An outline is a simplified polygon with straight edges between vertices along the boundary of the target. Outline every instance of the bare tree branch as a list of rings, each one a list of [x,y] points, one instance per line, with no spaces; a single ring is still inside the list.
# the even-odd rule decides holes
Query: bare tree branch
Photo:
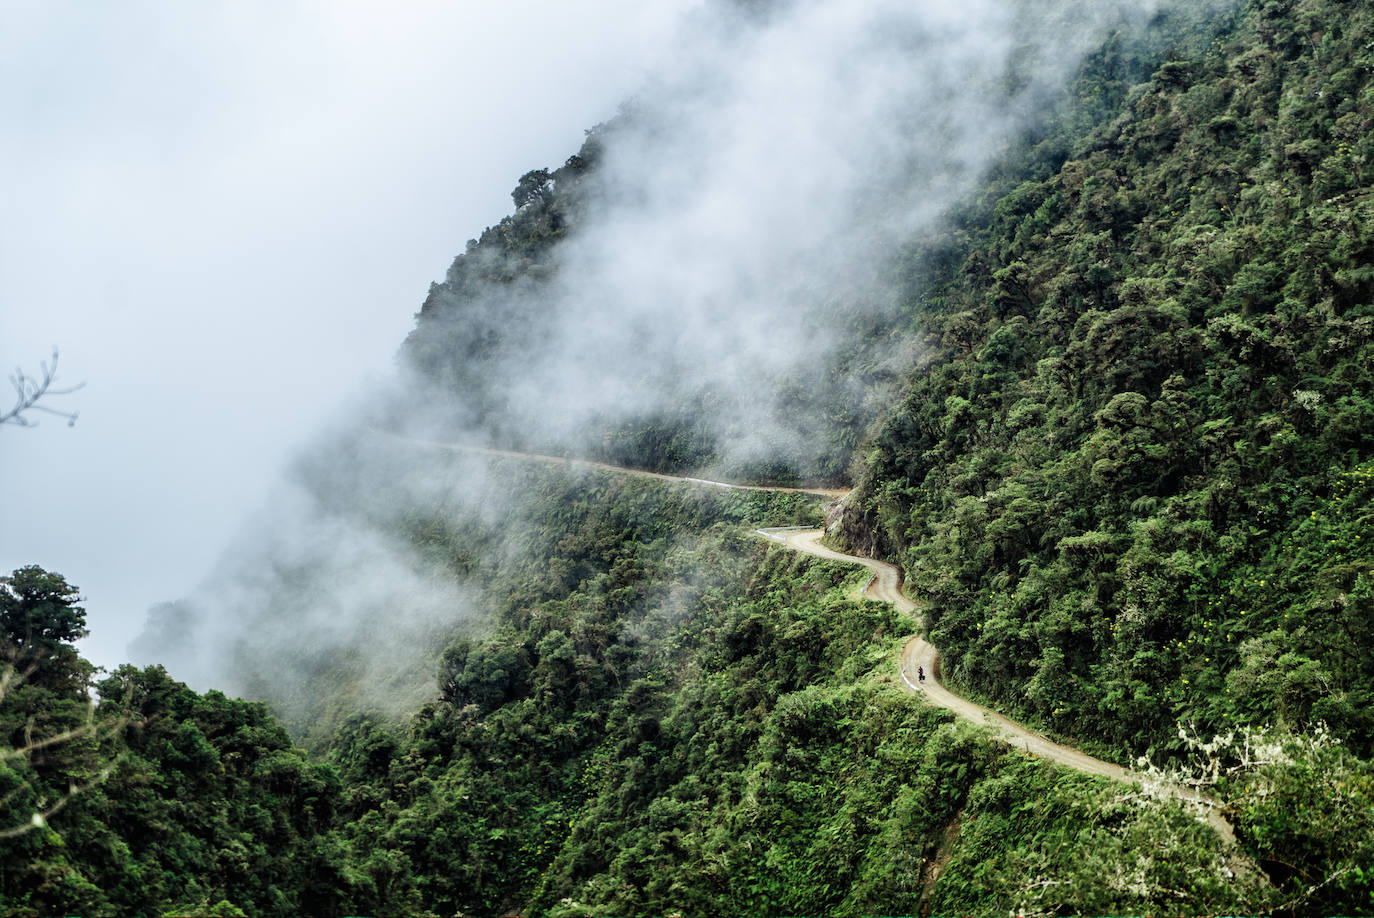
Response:
[[[16,368],[9,378],[15,392],[15,401],[10,409],[0,414],[0,425],[10,423],[20,426],[35,426],[37,422],[25,416],[25,412],[39,411],[65,418],[69,426],[73,426],[77,418],[77,412],[65,412],[40,403],[44,398],[69,394],[84,387],[84,382],[67,388],[55,388],[58,359],[58,350],[54,346],[51,360],[41,362],[39,376],[27,375],[22,368]]]

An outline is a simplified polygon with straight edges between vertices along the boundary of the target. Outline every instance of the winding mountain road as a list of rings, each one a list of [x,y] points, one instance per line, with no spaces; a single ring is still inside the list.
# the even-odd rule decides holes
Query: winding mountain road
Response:
[[[1122,781],[1136,780],[1123,767],[1094,758],[1071,747],[1058,744],[999,714],[951,692],[940,681],[940,660],[936,648],[918,634],[906,643],[900,658],[900,675],[905,686],[912,692],[923,695],[930,703],[948,710],[967,720],[990,729],[1009,744],[1030,754],[1062,764],[1080,771]],[[757,532],[794,550],[827,559],[861,564],[875,574],[864,591],[865,596],[891,604],[900,612],[915,616],[918,611],[917,605],[901,591],[901,576],[896,567],[885,562],[841,553],[820,545],[824,530],[764,530]],[[917,679],[918,668],[924,668],[926,679],[922,682]]]
[[[592,460],[498,449],[484,446],[423,440],[374,429],[375,433],[416,445],[463,453],[565,466],[573,468],[597,470],[626,476],[736,490],[811,494],[838,500],[850,493],[847,489],[804,488],[740,484],[690,477],[678,476],[619,466]]]
[[[1057,743],[997,713],[949,691],[940,681],[940,658],[935,648],[919,634],[907,640],[900,658],[900,676],[907,689],[923,696],[930,703],[951,711],[964,719],[990,730],[1010,746],[1026,753],[1083,772],[1127,783],[1144,782],[1144,777],[1115,764],[1095,758],[1074,748]],[[883,561],[841,553],[821,545],[824,529],[756,529],[757,534],[797,551],[828,559],[859,564],[870,570],[874,575],[862,593],[868,597],[892,604],[899,612],[916,616],[919,606],[901,591],[901,575],[896,567]],[[1163,794],[1187,801],[1201,809],[1206,820],[1228,843],[1235,844],[1234,829],[1221,813],[1219,805],[1192,788],[1179,785],[1163,785],[1158,788]],[[918,667],[927,673],[924,682],[917,679]]]
[[[1189,786],[1146,781],[1146,777],[1051,740],[987,708],[952,693],[940,682],[940,659],[935,647],[918,634],[909,639],[901,652],[899,670],[904,687],[931,703],[990,731],[1013,748],[1078,771],[1126,783],[1139,783],[1154,793],[1188,802],[1231,848],[1230,864],[1235,872],[1250,872],[1256,869],[1239,851],[1232,825],[1223,816],[1220,805]],[[790,527],[755,530],[757,534],[792,550],[831,560],[862,565],[874,574],[862,593],[868,597],[892,604],[899,612],[919,618],[918,606],[901,589],[902,576],[896,566],[877,560],[838,552],[821,544],[825,530]],[[761,486],[723,482],[637,470],[594,461],[414,439],[387,434],[417,445],[502,458],[592,469],[630,476],[727,489],[814,494],[838,501],[848,494],[847,490]],[[924,668],[926,680],[916,678],[918,668]]]

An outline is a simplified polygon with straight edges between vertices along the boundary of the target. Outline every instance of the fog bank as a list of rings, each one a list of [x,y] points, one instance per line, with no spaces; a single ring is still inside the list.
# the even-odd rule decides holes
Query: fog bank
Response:
[[[768,15],[732,13],[719,3],[693,17],[623,115],[604,130],[587,214],[536,273],[474,293],[445,288],[433,295],[431,350],[477,379],[483,393],[432,379],[393,398],[384,421],[415,434],[507,447],[494,439],[491,417],[530,440],[584,453],[608,427],[691,407],[726,465],[782,458],[806,473],[826,461],[825,420],[803,391],[830,368],[856,326],[875,319],[893,332],[891,355],[879,341],[870,360],[904,362],[901,305],[889,269],[911,238],[934,231],[1018,137],[1064,100],[1065,86],[1083,58],[1112,28],[1139,29],[1158,6],[1108,2],[1030,3],[982,0],[959,4],[850,0],[777,4]],[[378,634],[403,635],[400,645],[414,647],[471,615],[471,598],[428,563],[384,512],[337,512],[344,491],[333,489],[327,500],[280,495],[178,614],[164,608],[137,649],[143,659],[197,659],[195,681],[239,691],[297,692],[302,675],[290,671],[284,689],[244,682],[231,648],[268,654],[294,640],[313,654],[356,655],[363,673],[386,674],[398,651]],[[353,494],[364,503],[389,493],[446,505],[457,520],[477,508],[498,521],[503,513],[499,491],[438,481],[423,451],[392,445],[380,451],[313,447],[292,488],[351,475],[370,483]],[[832,372],[830,396],[875,409],[886,394]],[[504,188],[524,169],[511,167]]]

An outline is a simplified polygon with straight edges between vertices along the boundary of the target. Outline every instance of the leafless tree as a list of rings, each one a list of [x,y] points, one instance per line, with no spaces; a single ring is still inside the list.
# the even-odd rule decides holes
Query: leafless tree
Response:
[[[65,418],[69,426],[74,425],[78,413],[62,411],[40,402],[46,398],[70,394],[82,388],[84,383],[65,388],[55,388],[58,359],[58,350],[54,347],[51,360],[40,362],[40,373],[32,377],[21,368],[16,368],[9,378],[15,391],[15,400],[13,406],[0,414],[0,424],[14,424],[18,426],[34,426],[37,422],[25,416],[25,412],[39,411]]]

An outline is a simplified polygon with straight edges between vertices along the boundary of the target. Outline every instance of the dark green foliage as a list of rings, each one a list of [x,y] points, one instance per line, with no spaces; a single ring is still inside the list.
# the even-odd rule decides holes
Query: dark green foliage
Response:
[[[340,782],[331,767],[309,763],[260,704],[232,700],[214,692],[201,696],[168,678],[160,668],[123,668],[98,685],[103,702],[89,732],[61,744],[60,782],[50,782],[46,794],[68,794],[65,805],[42,826],[0,841],[0,913],[11,915],[86,914],[237,914],[194,909],[243,908],[247,914],[341,914],[353,896],[344,850],[327,837],[340,801]],[[22,795],[8,802],[11,809],[42,808],[41,795]],[[72,749],[95,741],[100,745],[80,756]]]
[[[330,767],[309,763],[261,704],[230,699],[215,691],[200,695],[171,680],[162,669],[124,667],[99,684],[103,716],[127,721],[118,740],[119,760],[100,793],[83,802],[85,809],[105,826],[117,827],[128,858],[116,867],[120,874],[137,876],[137,885],[112,873],[99,879],[121,912],[137,910],[141,903],[211,903],[224,898],[253,913],[288,910],[322,915],[341,907],[347,893],[342,864],[322,851],[319,837],[332,826],[341,791],[338,778]]]
[[[30,837],[46,818],[59,812],[70,803],[72,786],[81,787],[97,780],[105,760],[99,749],[100,734],[85,691],[93,668],[78,656],[70,641],[84,635],[85,609],[75,605],[79,591],[59,575],[29,565],[0,580],[0,617],[5,631],[0,636],[0,846],[10,839],[22,850],[32,849]]]
[[[1025,759],[1010,759],[994,776],[973,788],[951,832],[945,882],[935,887],[931,900],[933,914],[952,914],[973,911],[1013,914],[1055,914],[1071,903],[1073,913],[1135,914],[1146,900],[1191,914],[1235,910],[1243,902],[1253,908],[1268,897],[1260,876],[1237,877],[1224,858],[1216,857],[1214,832],[1177,804],[1145,806],[1140,798],[1124,795],[1108,783],[1081,775],[1038,767]]]
[[[492,603],[487,633],[454,640],[438,661],[440,698],[415,717],[402,741],[371,724],[346,723],[330,746],[349,787],[348,836],[366,857],[361,869],[389,878],[368,908],[383,914],[419,905],[442,912],[516,908],[537,886],[586,796],[579,783],[590,755],[608,744],[607,723],[626,715],[640,741],[658,739],[658,722],[647,708],[681,683],[689,654],[729,606],[731,586],[746,578],[763,542],[738,532],[737,521],[776,524],[815,519],[815,499],[796,495],[725,491],[596,474],[572,476],[521,463],[501,470],[519,499],[495,531],[467,522],[450,537],[488,542],[487,565],[505,556],[512,562],[470,571]]]
[[[1374,765],[1343,748],[1320,728],[1310,736],[1251,736],[1248,767],[1235,768],[1227,787],[1243,817],[1248,846],[1260,853],[1261,863],[1272,879],[1297,893],[1293,898],[1303,911],[1356,914],[1369,911],[1374,902],[1374,878],[1368,869],[1374,854]]]
[[[1374,113],[1374,14],[1358,3],[1257,1],[1234,15],[1171,14],[1141,41],[1116,36],[1090,58],[1055,116],[1035,128],[937,235],[913,241],[895,262],[920,367],[872,439],[859,443],[869,409],[837,404],[849,371],[880,382],[865,342],[893,329],[855,319],[823,384],[786,379],[781,397],[837,447],[831,476],[854,448],[859,479],[840,533],[854,547],[899,559],[913,588],[930,599],[930,629],[955,687],[1107,756],[1190,766],[1216,784],[1245,852],[1267,875],[1233,874],[1216,835],[1173,801],[1044,765],[913,699],[894,685],[896,651],[912,626],[886,607],[852,598],[862,573],[774,549],[747,531],[757,525],[819,524],[820,504],[805,496],[721,490],[350,438],[300,462],[299,476],[328,513],[397,537],[472,598],[472,609],[432,628],[396,666],[396,685],[421,683],[427,703],[399,720],[368,703],[358,654],[311,644],[240,648],[242,667],[268,695],[283,670],[299,680],[274,698],[317,756],[301,754],[261,704],[192,692],[157,669],[122,669],[99,684],[99,710],[85,701],[91,672],[69,644],[85,626],[74,588],[35,567],[16,572],[0,593],[12,678],[0,703],[0,833],[0,887],[0,913],[238,914],[715,914],[1365,912],[1371,909],[1374,561],[1374,216],[1369,199]],[[541,302],[564,240],[595,211],[602,130],[560,169],[527,171],[512,194],[516,212],[473,242],[428,297],[405,356],[430,381],[468,399],[453,425],[513,448],[535,446],[508,420],[491,366],[538,342]],[[687,469],[712,462],[716,445],[698,422],[714,397],[707,391],[665,412],[604,421],[600,454],[643,469]],[[320,582],[308,563],[280,563],[262,579],[281,586],[256,614],[263,623],[288,616],[295,591]],[[740,474],[782,482],[798,470],[767,458]],[[415,486],[395,469],[418,467],[452,488]]]
[[[734,912],[751,914],[914,913],[937,887],[937,861],[966,901],[1016,899],[1030,887],[1009,868],[988,870],[981,854],[944,856],[950,830],[991,780],[999,803],[1019,813],[1014,832],[1054,838],[1064,814],[1110,810],[1057,855],[1069,864],[1122,825],[1132,833],[1113,848],[1135,873],[1130,891],[1084,869],[1060,892],[1066,902],[1113,902],[1136,910],[1169,900],[1164,884],[1178,882],[1199,902],[1263,902],[1262,893],[1222,881],[1216,843],[1205,828],[1185,831],[1186,860],[1162,861],[1153,850],[1189,822],[1174,807],[1130,801],[1130,791],[1087,780],[1069,782],[911,698],[894,685],[894,658],[907,627],[890,607],[849,598],[866,575],[857,568],[808,560],[719,526],[638,552],[649,582],[670,585],[666,592],[633,587],[637,599],[624,606],[595,578],[525,608],[509,610],[491,639],[457,641],[444,658],[449,697],[417,714],[399,741],[367,724],[349,724],[335,740],[336,760],[349,786],[348,830],[364,867],[391,880],[366,907],[382,914],[422,906],[439,913],[646,914]],[[641,486],[622,487],[615,498],[622,514]],[[660,492],[656,510],[670,515],[678,497]],[[1056,806],[1036,808],[1045,787],[1054,785]],[[574,524],[574,546],[596,530]]]
[[[34,565],[15,570],[9,577],[0,578],[0,659],[24,674],[26,683],[47,688],[59,688],[81,669],[70,669],[74,652],[71,643],[85,635],[85,610],[77,605],[79,591],[67,583],[62,576],[47,572]]]
[[[10,620],[26,622],[16,635],[25,639],[3,668],[0,706],[0,915],[159,914],[171,907],[178,914],[297,914],[340,914],[352,896],[343,849],[328,839],[340,801],[340,782],[331,767],[308,762],[262,705],[230,699],[214,691],[202,696],[171,680],[161,668],[124,668],[91,686],[92,669],[69,642],[83,633],[84,610],[72,605],[78,592],[60,576],[28,566],[3,581]]]
[[[1244,724],[1277,724],[1296,732],[1329,728],[1353,754],[1369,756],[1374,740],[1369,714],[1374,520],[1368,481],[1374,449],[1374,284],[1374,211],[1370,207],[1374,72],[1374,18],[1364,6],[1308,0],[1251,5],[1228,33],[1193,51],[1181,43],[1114,120],[1045,174],[1005,188],[962,216],[965,246],[936,243],[911,303],[931,349],[907,396],[866,451],[846,538],[901,559],[912,585],[931,599],[931,635],[956,686],[1052,731],[1124,761],[1144,752],[1161,762],[1184,752],[1177,724],[1222,734]],[[1335,853],[1323,865],[1275,875],[1303,908],[1360,910],[1368,903]],[[1264,859],[1272,836],[1255,830],[1251,850]]]
[[[0,579],[0,623],[5,641],[14,648],[14,656],[35,659],[50,655],[62,644],[71,642],[86,635],[84,610],[73,604],[80,593],[59,575],[47,573],[34,565],[14,571],[9,577]]]
[[[956,682],[1068,734],[1103,739],[1125,754],[1168,747],[1176,720],[1199,717],[1221,729],[1230,713],[1209,699],[1254,631],[1207,608],[1238,579],[1294,586],[1299,576],[1280,546],[1301,533],[1314,499],[1374,453],[1374,420],[1366,396],[1374,385],[1374,294],[1360,266],[1374,259],[1365,163],[1370,121],[1371,21],[1364,11],[1314,2],[1248,12],[1235,33],[1161,67],[1120,118],[1046,178],[1022,183],[996,201],[992,220],[972,229],[961,271],[950,265],[916,305],[932,336],[930,361],[867,454],[851,536],[900,556],[914,583],[935,600],[931,631]],[[1349,631],[1335,646],[1306,650],[1322,660],[1329,712],[1248,697],[1247,718],[1283,718],[1297,728],[1322,718],[1350,725],[1346,738],[1370,741],[1347,693],[1363,689],[1367,638]],[[1346,574],[1325,571],[1337,558],[1304,563],[1302,577],[1341,582],[1327,600],[1358,608],[1361,525],[1353,518],[1338,537]],[[1231,632],[1231,649],[1202,654],[1197,635],[1209,629]],[[1292,615],[1270,641],[1307,646]],[[1272,44],[1280,34],[1321,35],[1280,52]],[[1290,589],[1263,618],[1270,623],[1298,598]],[[1304,32],[1305,23],[1329,19],[1341,27]]]

